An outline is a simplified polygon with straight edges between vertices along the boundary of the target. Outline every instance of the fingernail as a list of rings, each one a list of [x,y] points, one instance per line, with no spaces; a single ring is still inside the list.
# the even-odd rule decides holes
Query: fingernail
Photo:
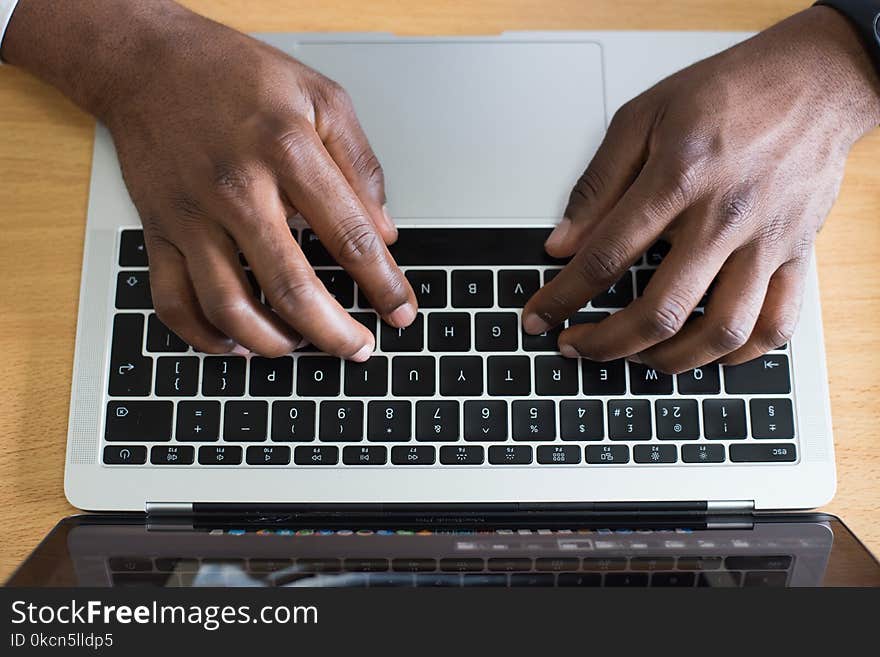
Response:
[[[357,362],[363,362],[369,359],[373,351],[373,347],[370,345],[366,345],[357,352],[352,356],[350,360]]]
[[[388,227],[396,236],[397,233],[397,228],[394,221],[391,216],[387,208],[387,205],[383,205],[382,208],[383,216]]]
[[[412,323],[416,316],[416,309],[411,303],[407,302],[397,308],[388,315],[388,320],[390,324],[398,328],[402,328],[407,326]]]
[[[553,230],[545,242],[545,249],[549,249],[554,250],[562,247],[571,227],[571,221],[568,217],[563,217],[559,224]]]
[[[567,358],[579,358],[580,356],[579,352],[570,344],[564,344],[560,346],[560,351],[563,356]]]
[[[296,351],[304,348],[310,345],[310,341],[304,338],[294,347],[294,351]]]
[[[250,350],[242,346],[243,345],[236,344],[234,348],[229,352],[233,354],[245,356],[249,354]]]
[[[522,324],[525,331],[527,333],[535,335],[545,332],[552,327],[536,314],[530,313],[525,316]]]

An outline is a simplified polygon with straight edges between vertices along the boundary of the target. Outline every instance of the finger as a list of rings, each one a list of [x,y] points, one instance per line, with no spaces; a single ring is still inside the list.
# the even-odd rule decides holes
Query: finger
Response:
[[[204,314],[215,327],[251,351],[270,357],[276,357],[289,353],[298,347],[302,338],[253,295],[252,289],[238,260],[238,248],[219,224],[205,223],[199,226],[198,233],[189,235],[181,244],[192,283]]]
[[[770,278],[765,299],[754,328],[748,342],[722,359],[723,363],[732,365],[742,363],[760,356],[789,342],[794,332],[801,309],[809,258],[801,258],[784,263]]]
[[[562,220],[545,242],[545,250],[554,257],[569,257],[577,251],[591,228],[612,209],[636,179],[646,159],[649,130],[649,124],[633,103],[628,103],[617,111],[611,121],[603,141],[590,163],[573,188]]]
[[[397,229],[386,207],[385,181],[382,168],[356,116],[353,105],[347,93],[337,85],[331,85],[331,101],[324,111],[318,112],[316,116],[315,128],[326,149],[363,205],[386,244],[390,244],[397,240]]]
[[[527,302],[523,312],[523,328],[530,334],[542,333],[562,322],[602,290],[608,289],[657,239],[669,223],[687,208],[692,202],[691,194],[684,185],[670,177],[668,167],[659,159],[652,159],[644,167],[636,180],[613,209],[592,231],[589,239],[562,270]]]
[[[766,254],[753,247],[747,247],[734,253],[723,266],[706,307],[704,315],[689,323],[677,336],[638,355],[640,360],[666,373],[678,373],[711,363],[741,348],[748,340],[753,331],[765,297],[769,280],[775,266]]]
[[[149,231],[145,231],[146,243],[149,256],[151,292],[157,317],[185,342],[198,351],[215,354],[232,353],[246,353],[246,349],[222,333],[208,321],[201,309],[187,271],[185,259],[175,246],[163,238],[150,235]]]
[[[297,244],[284,218],[284,208],[273,179],[257,176],[251,178],[234,193],[225,193],[223,209],[218,205],[215,212],[224,218],[224,223],[248,261],[270,304],[280,317],[306,339],[326,353],[361,361],[367,359],[375,347],[372,333],[348,314],[333,297],[318,278]]]
[[[681,330],[721,268],[730,251],[724,242],[707,240],[699,233],[692,232],[689,236],[678,239],[651,278],[643,294],[626,307],[596,325],[581,324],[560,333],[559,344],[561,350],[568,355],[580,355],[596,361],[602,361],[631,356],[671,338]],[[689,223],[705,223],[703,209],[695,209],[682,218]]]
[[[359,199],[325,149],[317,134],[309,128],[299,130],[297,141],[286,150],[287,160],[279,163],[280,179],[285,193],[302,213],[322,243],[339,264],[350,273],[364,292],[373,308],[392,326],[401,327],[409,325],[416,316],[416,299],[408,281],[391,256],[386,245]]]

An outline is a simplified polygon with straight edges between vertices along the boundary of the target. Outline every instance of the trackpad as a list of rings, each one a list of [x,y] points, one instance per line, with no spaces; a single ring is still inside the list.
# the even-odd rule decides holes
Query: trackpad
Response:
[[[563,212],[571,187],[600,143],[606,125],[601,47],[593,42],[408,41],[363,43],[300,43],[292,54],[343,85],[352,97],[359,117],[385,172],[390,211],[397,218],[558,218]]]

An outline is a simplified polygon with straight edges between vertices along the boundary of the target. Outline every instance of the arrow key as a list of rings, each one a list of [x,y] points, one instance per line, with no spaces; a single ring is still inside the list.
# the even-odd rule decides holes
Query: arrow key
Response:
[[[150,287],[149,271],[122,271],[118,273],[115,304],[117,309],[152,309],[153,305]]]

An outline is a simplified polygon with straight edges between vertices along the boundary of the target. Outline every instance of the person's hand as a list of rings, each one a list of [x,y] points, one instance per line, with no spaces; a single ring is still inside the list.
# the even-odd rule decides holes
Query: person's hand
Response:
[[[140,4],[115,0],[91,0],[76,4],[75,27],[66,27],[94,51],[95,64],[74,73],[82,83],[69,92],[105,122],[112,134],[127,187],[141,217],[150,264],[152,294],[158,317],[195,349],[213,353],[249,350],[273,357],[291,352],[306,340],[330,354],[361,361],[367,359],[375,346],[372,333],[348,314],[324,288],[292,235],[285,218],[300,212],[334,259],[350,273],[382,318],[397,328],[410,324],[416,314],[414,293],[386,247],[398,234],[386,211],[382,170],[356,118],[350,100],[341,87],[278,50],[167,2]],[[237,254],[241,250],[272,307],[268,309],[254,296]],[[88,17],[108,44],[93,44],[75,28]],[[24,34],[35,9],[23,2],[11,28]],[[117,64],[111,68],[102,59],[115,48]],[[43,20],[54,21],[55,2]]]
[[[573,190],[564,218],[545,244],[550,255],[574,258],[555,278],[533,296],[524,309],[524,330],[538,334],[558,324],[615,281],[659,238],[672,245],[641,298],[598,324],[577,325],[562,332],[558,342],[563,355],[603,361],[627,357],[672,374],[719,360],[730,364],[744,362],[787,342],[795,327],[814,238],[837,196],[848,150],[859,137],[880,122],[880,83],[854,29],[836,11],[819,6],[798,14],[746,42],[673,75],[622,107],[612,119],[604,142]],[[687,321],[714,280],[704,316]]]

